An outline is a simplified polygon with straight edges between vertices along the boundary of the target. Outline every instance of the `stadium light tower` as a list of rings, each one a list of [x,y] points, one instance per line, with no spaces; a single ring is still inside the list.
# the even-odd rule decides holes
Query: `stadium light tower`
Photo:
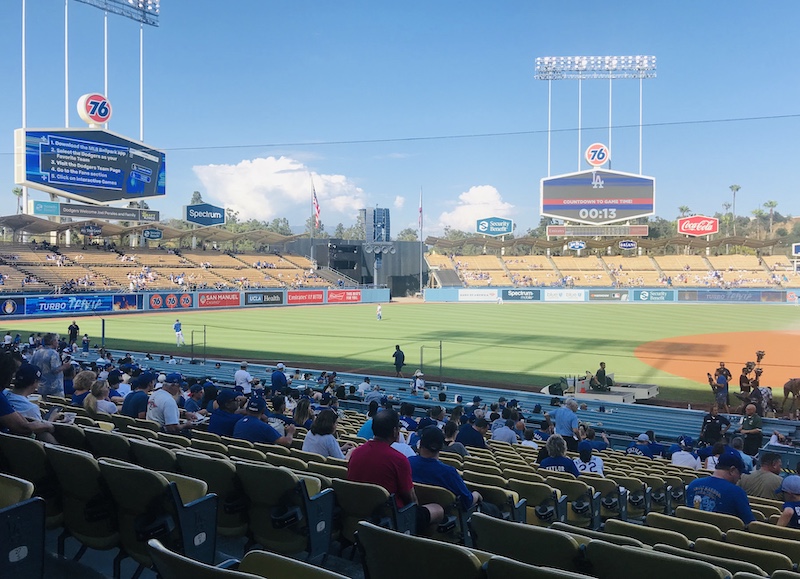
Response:
[[[76,0],[80,2],[104,10],[104,62],[105,96],[108,97],[108,42],[107,23],[108,13],[116,14],[140,23],[139,46],[139,68],[140,84],[139,88],[140,110],[140,140],[144,141],[143,128],[143,29],[144,25],[159,27],[160,0]]]
[[[637,56],[564,56],[536,57],[535,62],[535,79],[548,81],[548,175],[550,177],[552,80],[578,79],[578,170],[580,170],[583,152],[581,148],[582,98],[582,80],[609,79],[609,148],[611,139],[611,111],[612,83],[613,79],[639,79],[639,173],[642,174],[642,81],[646,78],[654,78],[656,74],[656,56],[635,55]]]

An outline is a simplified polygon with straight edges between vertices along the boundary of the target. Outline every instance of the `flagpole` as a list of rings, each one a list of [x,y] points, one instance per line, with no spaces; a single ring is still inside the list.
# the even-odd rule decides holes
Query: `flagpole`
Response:
[[[310,256],[312,263],[315,262],[314,251],[314,237],[315,221],[311,223],[310,242]],[[312,217],[315,216],[315,209],[314,204],[315,190],[313,181],[313,177],[309,172],[309,177],[311,181],[312,187]]]
[[[423,230],[423,208],[422,204],[423,198],[423,191],[421,186],[420,188],[419,213],[419,218],[418,222],[419,226],[420,248],[420,296],[423,297],[423,267],[424,253]]]

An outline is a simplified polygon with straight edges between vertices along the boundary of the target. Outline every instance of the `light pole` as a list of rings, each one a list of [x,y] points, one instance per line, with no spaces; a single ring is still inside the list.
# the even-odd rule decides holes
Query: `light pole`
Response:
[[[578,109],[578,156],[582,159],[581,143],[582,105],[582,80],[609,79],[609,146],[611,138],[611,81],[615,79],[639,79],[639,173],[642,174],[642,133],[643,115],[642,80],[656,77],[656,56],[637,55],[633,56],[559,56],[537,57],[535,61],[535,79],[548,81],[548,177],[550,173],[551,137],[551,126],[550,122],[552,101],[551,86],[553,80],[578,79],[579,100]]]

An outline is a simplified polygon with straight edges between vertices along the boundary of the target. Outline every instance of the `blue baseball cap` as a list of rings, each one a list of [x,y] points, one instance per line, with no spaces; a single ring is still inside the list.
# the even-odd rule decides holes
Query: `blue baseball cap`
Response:
[[[183,382],[183,376],[179,373],[175,372],[167,375],[165,380],[163,381],[166,383],[175,383],[179,384]]]
[[[716,469],[727,469],[733,467],[735,467],[742,473],[746,472],[746,467],[741,457],[738,452],[734,453],[726,452],[721,455],[716,465]]]
[[[263,412],[266,408],[266,402],[264,398],[255,396],[251,397],[246,407],[248,411],[258,413]]]
[[[796,475],[789,475],[783,479],[782,483],[780,487],[776,492],[786,492],[791,494],[800,495],[800,476]]]
[[[15,387],[26,387],[31,385],[40,379],[42,374],[37,366],[27,363],[23,363],[16,372],[15,377]]]
[[[219,406],[222,406],[229,403],[237,398],[237,393],[233,389],[229,389],[225,388],[219,392],[216,400]]]

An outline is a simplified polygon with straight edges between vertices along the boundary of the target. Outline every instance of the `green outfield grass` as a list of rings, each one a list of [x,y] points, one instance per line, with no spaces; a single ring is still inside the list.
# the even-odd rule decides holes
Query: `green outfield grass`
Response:
[[[297,307],[178,312],[188,343],[194,330],[195,344],[201,343],[203,326],[206,330],[208,357],[276,362],[368,374],[393,374],[391,354],[399,343],[407,356],[406,376],[419,366],[420,348],[424,345],[424,368],[430,380],[438,378],[438,345],[442,343],[445,380],[524,388],[541,387],[564,375],[573,375],[596,369],[602,359],[618,380],[655,383],[662,387],[662,399],[708,401],[708,386],[655,369],[635,358],[633,349],[645,342],[676,336],[735,331],[787,330],[800,328],[800,309],[788,306],[664,304],[488,304],[384,304],[382,321],[375,320],[375,305],[353,305],[334,307]],[[177,312],[106,316],[106,345],[113,348],[188,355],[187,348],[176,349],[172,327]],[[57,331],[65,335],[71,317],[52,320],[5,321],[0,330],[21,333],[25,339],[32,332]],[[77,318],[82,332],[88,332],[94,344],[99,342],[102,320],[98,317]]]

